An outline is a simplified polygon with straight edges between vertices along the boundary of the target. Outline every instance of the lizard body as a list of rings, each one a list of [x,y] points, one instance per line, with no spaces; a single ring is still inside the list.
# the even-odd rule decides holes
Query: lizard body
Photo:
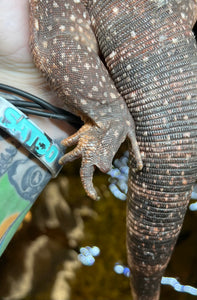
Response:
[[[79,143],[74,150],[63,157],[62,162],[66,162],[82,156],[81,178],[86,190],[92,198],[97,198],[92,183],[94,165],[106,172],[110,167],[113,156],[127,135],[132,142],[127,205],[127,238],[128,260],[131,271],[131,281],[133,300],[159,300],[161,278],[168,262],[180,231],[192,188],[196,179],[197,157],[197,64],[196,42],[191,31],[197,16],[197,0],[128,0],[124,1],[116,0],[74,0],[64,1],[30,0],[31,47],[36,65],[45,75],[66,109],[81,116],[86,124],[75,135],[64,141],[65,146]],[[105,66],[99,57],[100,51],[105,60]],[[136,141],[133,118],[135,122],[138,145]],[[138,169],[142,169],[140,172],[136,172],[136,160]],[[140,156],[139,149],[142,155],[144,168]]]

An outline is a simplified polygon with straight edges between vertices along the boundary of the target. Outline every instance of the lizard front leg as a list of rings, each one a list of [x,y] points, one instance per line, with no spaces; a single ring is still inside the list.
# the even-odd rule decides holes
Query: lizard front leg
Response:
[[[66,146],[70,146],[77,143],[77,147],[71,152],[62,157],[59,163],[65,163],[82,156],[81,176],[84,187],[88,195],[96,200],[97,195],[92,183],[92,179],[95,166],[99,168],[101,171],[106,172],[111,168],[112,160],[120,145],[124,141],[127,136],[130,139],[136,159],[138,169],[142,169],[142,162],[138,146],[135,135],[135,129],[134,122],[123,99],[115,88],[114,84],[107,71],[98,54],[97,42],[91,28],[89,18],[84,6],[80,2],[71,0],[67,1],[58,0],[56,1],[46,1],[30,0],[30,15],[31,47],[36,65],[43,73],[61,100],[64,108],[81,117],[85,124],[77,133],[61,142]]]

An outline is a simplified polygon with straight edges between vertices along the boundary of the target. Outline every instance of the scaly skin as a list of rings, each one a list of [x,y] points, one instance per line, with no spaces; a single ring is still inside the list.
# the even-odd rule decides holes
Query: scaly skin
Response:
[[[101,171],[106,172],[111,169],[113,157],[124,140],[128,137],[131,141],[137,162],[137,168],[142,170],[142,162],[135,134],[135,127],[133,119],[128,109],[124,100],[117,91],[113,82],[98,55],[98,46],[95,37],[91,28],[91,23],[87,12],[83,4],[78,1],[48,1],[31,0],[30,3],[30,29],[31,33],[30,40],[32,51],[36,65],[43,73],[57,93],[58,97],[63,100],[64,108],[79,116],[84,120],[85,124],[76,134],[63,141],[64,146],[69,146],[78,143],[76,148],[62,158],[61,163],[65,163],[82,156],[81,178],[85,189],[90,197],[96,200],[97,196],[92,184],[92,179],[95,166],[99,168]]]
[[[65,156],[61,161],[66,162],[82,156],[81,175],[85,188],[93,198],[97,197],[91,183],[94,165],[105,171],[109,168],[114,154],[127,135],[132,142],[127,212],[127,237],[128,261],[131,271],[131,281],[133,300],[159,300],[161,277],[166,267],[179,234],[193,185],[196,179],[197,169],[197,69],[196,44],[191,30],[197,16],[197,2],[193,0],[132,0],[122,1],[118,0],[72,1],[31,1],[30,5],[32,51],[37,67],[40,68],[68,109],[82,117],[86,124],[75,136],[66,140],[63,144],[68,145],[78,142],[75,152]],[[137,139],[144,164],[142,171],[136,173],[136,159],[138,168],[142,169],[142,163],[136,143],[132,115],[135,122]],[[105,61],[108,72],[99,58],[97,42]],[[130,110],[129,114],[124,102]]]

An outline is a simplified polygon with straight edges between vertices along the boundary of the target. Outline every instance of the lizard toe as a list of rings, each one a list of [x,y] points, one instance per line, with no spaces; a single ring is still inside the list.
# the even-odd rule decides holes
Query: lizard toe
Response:
[[[136,163],[136,168],[138,171],[142,170],[143,166],[143,163],[141,155],[139,146],[137,142],[135,132],[131,131],[133,132],[129,132],[127,136],[129,139],[131,143],[133,153],[135,157]]]
[[[88,196],[94,200],[98,200],[100,199],[93,185],[92,179],[93,181],[93,176],[95,168],[93,165],[90,165],[85,162],[87,161],[83,161],[81,166],[80,173],[82,183],[86,192]]]
[[[134,124],[128,118],[125,123],[121,123],[118,121],[104,121],[98,125],[87,123],[75,134],[67,139],[63,140],[63,144],[68,146],[72,145],[77,144],[77,145],[73,150],[66,154],[58,161],[62,164],[69,162],[81,157],[82,159],[82,163],[80,172],[81,178],[84,188],[89,196],[93,199],[98,199],[98,196],[96,192],[92,182],[93,176],[94,171],[96,167],[100,170],[105,173],[111,169],[112,165],[112,161],[115,154],[123,141],[128,137],[131,140],[133,152],[135,156],[137,164],[137,169],[141,169],[143,165],[138,144],[136,138]]]
[[[80,134],[79,129],[77,132],[70,136],[62,140],[61,143],[63,146],[67,146],[69,147],[76,144],[78,142]]]
[[[59,164],[63,165],[69,162],[71,162],[81,157],[81,151],[80,147],[76,147],[76,148],[62,156],[59,161]]]

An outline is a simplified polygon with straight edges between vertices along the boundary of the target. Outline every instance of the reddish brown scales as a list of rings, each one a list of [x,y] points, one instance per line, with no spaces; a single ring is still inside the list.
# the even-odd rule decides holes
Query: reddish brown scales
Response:
[[[160,280],[169,259],[181,227],[193,184],[196,178],[197,156],[197,94],[196,45],[191,29],[196,17],[197,8],[196,0],[124,0],[107,0],[83,1],[90,16],[90,20],[86,11],[80,1],[41,1],[31,1],[32,34],[32,47],[37,65],[49,79],[59,96],[71,111],[82,116],[87,123],[81,131],[67,140],[65,144],[79,143],[73,153],[64,157],[65,162],[82,155],[82,180],[92,196],[95,196],[91,180],[95,164],[101,169],[105,170],[110,166],[113,155],[128,133],[128,128],[133,121],[129,116],[123,98],[135,120],[137,137],[143,158],[144,167],[142,171],[136,173],[135,168],[136,162],[131,158],[128,198],[127,221],[128,245],[128,260],[131,271],[131,279],[133,298],[137,300],[159,300]],[[102,53],[104,57],[113,82],[99,58],[96,41],[89,23],[91,23]],[[138,151],[136,147],[137,162],[141,164]],[[102,154],[96,158],[93,149]],[[67,16],[66,20],[61,17],[62,13]],[[137,144],[132,134],[133,145]],[[115,91],[114,83],[121,96]],[[121,120],[127,120],[123,124]]]
[[[152,300],[159,299],[160,280],[168,262],[182,224],[186,208],[190,197],[192,186],[196,178],[197,154],[197,93],[196,44],[191,30],[196,16],[196,6],[194,1],[137,0],[123,1],[102,0],[94,2],[90,1],[88,8],[100,48],[104,56],[111,75],[119,91],[124,98],[135,120],[137,137],[143,158],[144,169],[137,174],[132,168],[135,164],[132,159],[131,164],[131,170],[129,182],[127,218],[128,250],[128,260],[131,271],[131,281],[134,299]],[[109,21],[109,11],[111,17]]]
[[[92,184],[92,179],[95,166],[106,173],[111,167],[112,160],[122,142],[128,137],[131,141],[136,158],[138,168],[142,169],[142,162],[135,135],[135,126],[132,118],[123,99],[117,91],[107,71],[98,55],[98,49],[96,40],[91,28],[89,16],[83,5],[77,0],[71,1],[64,1],[60,0],[52,1],[31,0],[30,3],[30,26],[31,34],[30,39],[32,51],[36,65],[43,73],[48,80],[60,99],[62,99],[63,106],[68,110],[75,114],[79,115],[85,123],[85,126],[73,137],[67,139],[62,143],[68,146],[78,143],[77,147],[71,152],[65,155],[61,160],[62,164],[82,156],[81,178],[85,188],[89,196],[95,199],[97,196]]]

